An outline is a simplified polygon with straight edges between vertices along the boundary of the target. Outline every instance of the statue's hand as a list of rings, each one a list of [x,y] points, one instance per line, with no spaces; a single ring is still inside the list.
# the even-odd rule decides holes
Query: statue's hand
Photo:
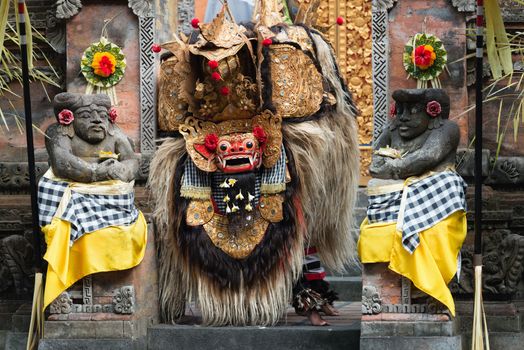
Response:
[[[110,179],[112,179],[112,176],[110,175],[110,171],[116,161],[115,159],[108,159],[102,162],[103,163],[98,164],[95,170],[95,179],[92,180],[94,181],[102,181]]]
[[[374,157],[372,163],[370,167],[370,173],[373,177],[383,179],[395,179],[395,180],[399,178],[399,173],[398,169],[400,164],[401,159],[393,159],[386,157]]]
[[[120,181],[128,182],[132,181],[134,178],[133,173],[129,167],[122,163],[118,161],[115,161],[111,166],[109,170],[109,176],[113,179],[122,180]]]
[[[374,177],[381,177],[380,175],[383,173],[384,169],[385,162],[385,158],[381,156],[375,155],[374,155],[372,159],[372,162],[370,166],[370,174]]]

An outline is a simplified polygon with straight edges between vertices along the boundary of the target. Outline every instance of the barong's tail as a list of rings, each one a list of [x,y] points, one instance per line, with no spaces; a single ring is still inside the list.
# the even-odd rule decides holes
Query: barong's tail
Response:
[[[293,284],[298,278],[302,268],[304,237],[301,204],[295,194],[295,184],[289,185],[284,197],[284,218],[282,222],[270,224],[263,239],[246,259],[234,259],[228,256],[213,244],[201,227],[190,227],[185,222],[188,200],[180,197],[180,185],[186,157],[183,139],[167,140],[158,150],[152,162],[149,186],[152,192],[155,205],[154,213],[159,253],[161,302],[161,314],[164,322],[174,322],[184,314],[184,301],[187,297],[196,296],[201,310],[204,324],[216,326],[225,325],[274,325],[284,312],[290,300]]]
[[[317,56],[324,78],[332,86],[336,96],[336,109],[321,116],[315,120],[298,123],[284,123],[283,128],[284,138],[287,148],[295,160],[296,170],[300,185],[300,191],[308,233],[308,245],[317,246],[321,262],[331,270],[340,271],[346,266],[357,262],[355,237],[356,227],[353,217],[353,211],[357,190],[359,175],[359,149],[356,117],[356,109],[338,71],[332,50],[328,43],[318,34],[313,33],[312,37],[315,43]]]

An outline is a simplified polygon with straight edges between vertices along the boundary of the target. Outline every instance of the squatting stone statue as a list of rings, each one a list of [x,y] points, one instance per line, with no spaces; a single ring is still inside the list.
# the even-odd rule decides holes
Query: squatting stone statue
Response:
[[[455,122],[448,120],[450,108],[450,98],[442,89],[404,89],[393,91],[393,98],[395,103],[391,109],[392,119],[388,127],[384,129],[377,141],[372,164],[370,170],[372,177],[386,179],[404,179],[431,171],[440,171],[455,164],[456,150],[459,143],[460,135],[458,126]]]
[[[408,89],[393,91],[394,104],[391,110],[391,120],[377,140],[370,170],[373,179],[368,182],[368,203],[367,216],[361,226],[358,248],[361,261],[364,265],[363,274],[363,291],[374,291],[363,295],[363,312],[373,320],[374,315],[381,312],[400,313],[412,313],[411,320],[419,320],[417,313],[436,313],[432,320],[447,320],[437,313],[447,312],[455,316],[455,305],[448,285],[457,271],[457,259],[467,231],[466,212],[466,183],[455,171],[454,166],[460,135],[458,125],[449,119],[450,99],[443,89]]]
[[[47,129],[46,147],[49,154],[50,164],[55,175],[67,179],[79,182],[91,182],[116,179],[128,182],[135,178],[138,167],[138,160],[134,153],[132,141],[114,123],[117,114],[111,107],[111,102],[108,96],[104,94],[87,95],[75,93],[61,93],[55,96],[53,104],[58,121]]]

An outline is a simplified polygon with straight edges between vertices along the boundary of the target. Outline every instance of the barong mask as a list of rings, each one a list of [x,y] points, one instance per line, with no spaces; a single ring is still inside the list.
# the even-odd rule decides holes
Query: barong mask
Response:
[[[192,160],[199,169],[205,172],[211,172],[220,171],[226,173],[238,173],[256,170],[263,164],[265,168],[272,168],[280,158],[282,143],[281,118],[266,110],[265,112],[250,119],[244,120],[230,120],[218,123],[200,121],[192,117],[187,118],[185,122],[179,129],[186,141],[186,149]]]

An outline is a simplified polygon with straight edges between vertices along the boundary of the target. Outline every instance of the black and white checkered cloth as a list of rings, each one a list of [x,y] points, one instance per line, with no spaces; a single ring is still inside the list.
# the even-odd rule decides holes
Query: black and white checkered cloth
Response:
[[[420,242],[419,233],[433,226],[455,212],[461,210],[466,211],[466,182],[456,173],[450,170],[435,174],[414,183],[399,191],[378,195],[372,195],[368,196],[369,203],[367,214],[369,223],[384,222],[396,222],[399,218],[399,214],[404,190],[408,192],[405,196],[403,223],[397,223],[397,229],[401,228],[402,234],[402,244],[408,252],[413,253]]]
[[[70,200],[60,218],[71,223],[71,229],[70,242],[73,242],[85,234],[110,226],[130,225],[137,220],[139,213],[134,204],[134,191],[126,194],[110,195],[106,195],[84,194],[76,192],[72,188]],[[44,226],[50,224],[57,211],[59,205],[69,183],[62,181],[56,181],[43,176],[39,182],[38,191],[39,215],[40,226]]]
[[[211,173],[207,173],[197,168],[191,158],[187,158],[185,165],[184,174],[182,180],[182,187],[181,192],[186,193],[191,193],[184,189],[203,189],[210,188],[214,200],[220,212],[224,213],[226,209],[226,203],[222,201],[226,194],[224,189],[219,186],[227,179],[231,178],[232,174],[226,174],[218,172]],[[264,168],[256,174],[255,191],[255,197],[254,204],[257,205],[261,194],[261,187],[264,185],[277,185],[281,184],[285,185],[286,177],[286,155],[283,146],[281,149],[281,155],[275,166],[268,168]],[[191,194],[186,197],[191,198]]]

